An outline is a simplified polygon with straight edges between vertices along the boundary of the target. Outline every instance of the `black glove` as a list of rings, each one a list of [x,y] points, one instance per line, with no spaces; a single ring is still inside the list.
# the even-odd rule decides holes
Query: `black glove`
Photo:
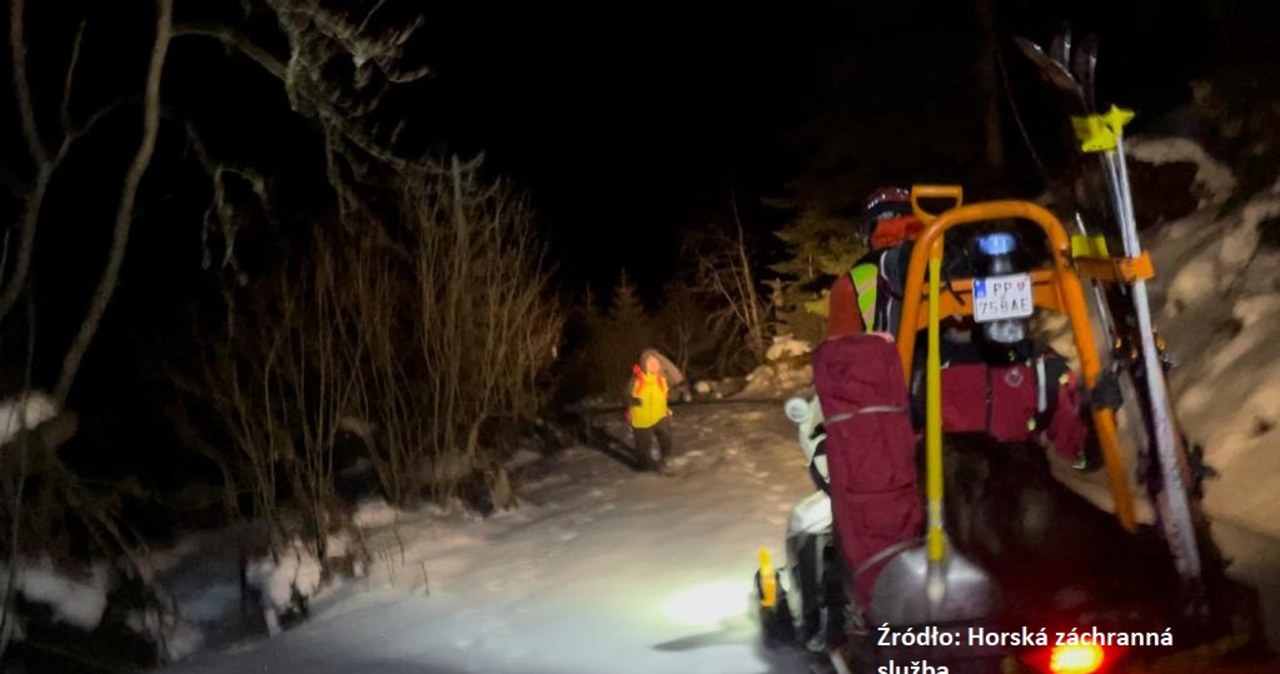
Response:
[[[632,396],[630,400],[632,406],[643,406],[643,400],[638,397]]]

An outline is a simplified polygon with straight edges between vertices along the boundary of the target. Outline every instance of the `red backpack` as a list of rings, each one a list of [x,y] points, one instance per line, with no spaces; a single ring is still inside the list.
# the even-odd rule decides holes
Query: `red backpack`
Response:
[[[1079,375],[1071,369],[1065,358],[1050,349],[1031,359],[1007,364],[988,364],[968,348],[953,346],[944,350],[941,374],[943,433],[967,433],[982,434],[999,443],[1033,443],[1047,441],[1055,451],[1072,463],[1083,454],[1087,435],[1087,423],[1082,414],[1083,399]],[[913,377],[913,408],[917,428],[922,427],[924,416],[923,374]]]

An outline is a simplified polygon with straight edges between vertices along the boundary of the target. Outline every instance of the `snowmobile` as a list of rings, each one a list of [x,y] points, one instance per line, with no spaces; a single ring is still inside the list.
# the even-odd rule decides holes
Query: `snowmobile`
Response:
[[[1117,257],[1079,234],[1073,238],[1057,217],[1036,203],[1012,200],[964,204],[959,187],[918,186],[912,190],[912,207],[925,226],[911,247],[896,333],[887,339],[901,388],[924,413],[916,420],[912,451],[923,464],[923,490],[916,493],[928,520],[911,537],[881,547],[874,555],[851,561],[840,520],[858,517],[839,463],[855,451],[831,443],[836,423],[885,423],[874,400],[861,410],[840,409],[826,396],[788,401],[784,412],[794,422],[817,489],[797,505],[786,528],[786,566],[777,569],[767,548],[761,550],[755,581],[757,607],[766,646],[807,650],[822,672],[1039,672],[1049,674],[1154,671],[1278,671],[1266,648],[1256,593],[1228,578],[1199,505],[1204,475],[1178,428],[1162,376],[1169,363],[1130,356],[1154,343],[1145,297],[1133,291],[1155,273],[1149,256],[1131,244]],[[1089,505],[1100,550],[1082,575],[1097,583],[1057,588],[1054,577],[1039,578],[1034,563],[1020,569],[966,547],[954,531],[959,508],[944,496],[965,489],[965,476],[949,469],[958,444],[971,443],[974,434],[949,434],[944,429],[944,324],[965,325],[981,339],[1027,343],[1033,320],[1054,313],[1066,316],[1085,396],[1078,415],[1091,421],[1088,442],[1106,483],[1106,502]],[[876,568],[868,598],[850,611],[849,586]],[[953,195],[953,206],[940,213],[928,213],[919,202],[928,195]],[[1013,255],[1040,238],[1024,236],[1009,225],[1017,221],[1043,235],[1037,255]],[[1014,453],[1008,445],[986,436],[976,451],[996,456]],[[943,271],[959,268],[950,262],[976,250],[965,277]],[[872,338],[859,343],[866,353],[885,354]],[[1049,547],[1083,547],[1079,539],[1053,540]],[[1143,510],[1133,494],[1143,486],[1150,499]],[[1118,136],[1108,120],[1093,121]],[[1020,268],[1010,260],[1038,260]],[[825,344],[815,354],[815,372]]]

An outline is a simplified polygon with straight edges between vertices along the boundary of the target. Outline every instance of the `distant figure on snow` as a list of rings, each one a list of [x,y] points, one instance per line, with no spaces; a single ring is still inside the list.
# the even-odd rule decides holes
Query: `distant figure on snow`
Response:
[[[672,413],[668,405],[669,390],[683,383],[684,377],[671,361],[654,349],[647,349],[642,353],[638,364],[633,366],[633,375],[628,386],[630,404],[627,415],[634,432],[636,448],[643,460],[652,461],[654,471],[667,474],[667,461],[672,451]],[[652,446],[656,436],[659,451],[656,457],[652,452]]]

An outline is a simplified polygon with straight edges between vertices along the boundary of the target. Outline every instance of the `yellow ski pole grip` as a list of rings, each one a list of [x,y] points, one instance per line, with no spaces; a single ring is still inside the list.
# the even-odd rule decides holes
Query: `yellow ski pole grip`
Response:
[[[1115,151],[1124,128],[1135,116],[1133,111],[1119,108],[1113,105],[1107,112],[1070,118],[1082,151],[1087,153]]]

